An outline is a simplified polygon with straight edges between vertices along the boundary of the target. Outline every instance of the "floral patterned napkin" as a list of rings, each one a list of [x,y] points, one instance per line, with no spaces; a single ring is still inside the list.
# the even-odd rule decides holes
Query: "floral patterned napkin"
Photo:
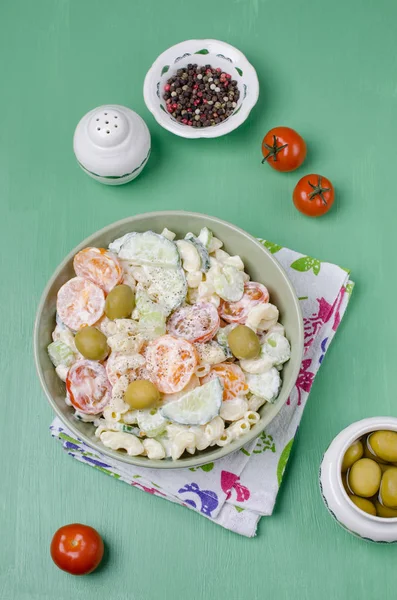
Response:
[[[255,535],[259,519],[272,513],[296,432],[313,382],[347,307],[354,285],[349,279],[349,272],[335,265],[317,260],[261,239],[260,240],[283,266],[294,287],[301,304],[304,320],[305,350],[299,375],[294,388],[286,404],[258,439],[226,458],[197,468],[162,471],[146,468],[139,468],[111,459],[97,452],[75,437],[56,417],[50,428],[52,435],[62,443],[64,449],[74,458],[134,487],[192,509],[216,523],[239,534],[250,537]]]

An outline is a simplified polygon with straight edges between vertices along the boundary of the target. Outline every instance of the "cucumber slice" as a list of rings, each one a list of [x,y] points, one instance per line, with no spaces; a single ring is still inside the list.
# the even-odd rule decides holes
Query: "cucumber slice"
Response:
[[[203,228],[202,228],[198,237],[199,240],[204,246],[207,250],[209,249],[213,235],[212,231],[210,230],[206,227],[205,227]]]
[[[143,233],[133,233],[127,235],[122,243],[118,254],[120,259],[126,259],[137,265],[144,265],[161,267],[176,268],[180,267],[180,257],[177,247],[174,243],[163,236],[150,231]],[[112,244],[118,244],[112,247],[116,249],[121,241],[117,240]]]
[[[183,425],[203,425],[211,421],[214,417],[218,415],[221,407],[223,395],[223,387],[219,378],[215,378],[207,383],[188,392],[180,399],[167,404],[160,409],[164,418]]]
[[[143,433],[148,437],[155,437],[163,433],[165,429],[167,424],[167,420],[163,416],[159,410],[155,409],[149,409],[147,410],[142,410],[138,411],[137,416],[138,426]]]
[[[187,281],[183,269],[169,269],[158,267],[144,267],[145,274],[150,282],[147,291],[149,298],[154,302],[162,306],[166,314],[168,315],[185,301],[187,293]]]
[[[195,247],[198,252],[200,257],[201,265],[200,269],[204,274],[209,270],[210,266],[210,258],[207,250],[204,244],[200,240],[200,239],[195,236],[191,233],[189,233],[185,236],[185,240],[190,241]]]
[[[230,349],[228,342],[228,336],[231,331],[238,324],[230,324],[222,328],[220,328],[215,336],[216,342],[220,345],[226,356],[226,358],[231,358],[233,355]]]
[[[162,314],[158,312],[152,312],[154,313],[149,313],[141,317],[138,323],[138,331],[145,339],[150,340],[155,339],[160,336],[165,335],[166,331],[166,317]]]
[[[118,255],[122,246],[128,239],[134,235],[134,233],[128,233],[123,236],[119,238],[118,238],[109,244],[108,249],[112,252]]]
[[[74,363],[76,359],[75,355],[69,346],[64,343],[60,340],[58,340],[49,344],[47,349],[49,356],[54,366],[57,367],[61,365],[69,367]]]
[[[138,331],[147,339],[154,339],[166,333],[166,320],[167,312],[163,306],[152,301],[145,290],[139,286],[136,291],[136,295],[135,299],[136,303],[136,307],[139,316],[138,327]]]
[[[246,382],[251,393],[262,398],[271,403],[275,401],[278,395],[281,383],[280,375],[277,369],[273,367],[269,370],[263,373],[255,374],[246,373]]]
[[[135,299],[136,307],[140,317],[151,315],[154,313],[158,313],[166,317],[166,312],[163,306],[159,303],[152,301],[149,296],[146,290],[140,285],[138,285],[136,291]]]
[[[237,302],[242,298],[244,291],[244,272],[237,270],[234,266],[225,265],[215,273],[214,272],[213,281],[216,293],[225,301]]]

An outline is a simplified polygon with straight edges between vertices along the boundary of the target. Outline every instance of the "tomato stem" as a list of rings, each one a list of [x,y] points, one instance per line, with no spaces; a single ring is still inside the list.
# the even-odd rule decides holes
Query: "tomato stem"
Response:
[[[312,200],[317,196],[321,196],[320,197],[324,205],[327,206],[327,202],[323,194],[326,192],[330,192],[331,190],[330,188],[322,187],[322,177],[318,175],[318,180],[316,185],[312,184],[309,180],[308,183],[313,190],[314,191],[309,194],[309,199]]]
[[[262,165],[266,161],[271,158],[273,158],[273,162],[277,162],[277,154],[282,150],[288,146],[288,144],[284,144],[280,146],[277,146],[277,138],[274,134],[273,137],[273,145],[271,146],[265,143],[263,144],[266,149],[268,150],[268,154],[266,155],[262,161]]]

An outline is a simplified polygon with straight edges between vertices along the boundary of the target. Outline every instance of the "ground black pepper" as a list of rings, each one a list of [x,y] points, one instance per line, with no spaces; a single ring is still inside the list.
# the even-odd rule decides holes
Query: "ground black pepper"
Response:
[[[231,75],[218,68],[214,68],[209,65],[203,67],[196,64],[190,64],[185,68],[179,69],[173,77],[169,78],[164,88],[163,98],[166,102],[167,111],[179,122],[192,127],[203,127],[214,126],[222,122],[233,114],[240,96],[237,81],[231,79]]]

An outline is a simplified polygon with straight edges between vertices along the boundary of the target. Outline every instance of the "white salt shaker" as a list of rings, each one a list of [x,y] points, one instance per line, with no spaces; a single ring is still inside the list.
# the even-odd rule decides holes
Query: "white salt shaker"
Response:
[[[373,417],[356,422],[349,426],[338,434],[325,453],[321,464],[319,476],[321,493],[325,504],[330,513],[340,525],[350,533],[365,540],[380,543],[390,543],[397,542],[397,518],[383,518],[367,514],[356,506],[349,498],[343,486],[341,474],[342,463],[345,452],[353,442],[365,434],[378,430],[390,430],[397,431],[397,418],[391,417]]]
[[[151,146],[150,132],[145,122],[137,113],[126,107],[119,105],[104,105],[90,111],[81,119],[76,128],[74,135],[73,146],[75,155],[80,166],[88,175],[100,182],[109,185],[118,185],[126,183],[136,178],[143,169],[149,158]]]

